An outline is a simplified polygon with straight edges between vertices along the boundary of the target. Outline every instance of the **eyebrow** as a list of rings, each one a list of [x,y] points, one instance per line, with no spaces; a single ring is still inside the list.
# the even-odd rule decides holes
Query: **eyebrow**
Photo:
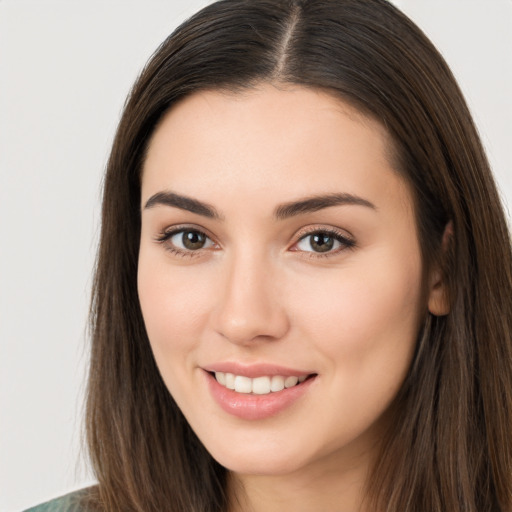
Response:
[[[168,191],[159,192],[150,197],[146,203],[144,208],[149,209],[160,205],[173,207],[188,211],[205,217],[220,220],[221,216],[214,207],[198,200]]]
[[[354,205],[366,207],[375,210],[377,209],[375,205],[369,201],[353,194],[343,193],[330,194],[314,196],[283,204],[277,207],[274,212],[274,218],[277,220],[283,220],[295,216],[307,213],[315,212],[329,207],[347,205]],[[224,219],[221,214],[212,206],[199,200],[195,199],[168,191],[163,191],[155,194],[149,198],[143,209],[149,209],[160,205],[173,207],[188,211],[205,217],[220,220]]]
[[[318,211],[325,208],[344,205],[355,205],[362,206],[377,210],[376,206],[369,201],[353,194],[343,193],[335,193],[333,194],[314,196],[297,201],[284,204],[275,209],[274,215],[276,219],[283,220],[296,215]]]

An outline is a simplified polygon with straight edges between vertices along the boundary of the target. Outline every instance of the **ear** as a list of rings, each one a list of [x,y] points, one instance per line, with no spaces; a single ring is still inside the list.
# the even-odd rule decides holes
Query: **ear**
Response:
[[[428,309],[430,313],[436,316],[443,316],[448,314],[450,310],[449,292],[448,285],[446,281],[446,275],[442,268],[437,267],[433,269],[430,277],[429,286]],[[453,242],[454,231],[452,220],[446,226],[443,234],[442,245],[442,256],[441,260],[446,260],[450,251],[450,246]]]

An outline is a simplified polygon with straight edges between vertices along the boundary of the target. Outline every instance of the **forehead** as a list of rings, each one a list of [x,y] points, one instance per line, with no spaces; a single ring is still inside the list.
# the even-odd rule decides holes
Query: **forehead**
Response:
[[[212,90],[195,93],[174,106],[165,116],[153,134],[143,169],[142,192],[143,200],[163,188],[176,189],[182,194],[203,195],[205,200],[219,192],[219,201],[230,191],[252,198],[261,193],[267,198],[282,195],[292,198],[306,194],[340,192],[359,194],[362,185],[368,195],[377,195],[394,188],[404,189],[404,182],[392,165],[392,143],[387,131],[380,123],[366,116],[347,103],[326,92],[302,87],[277,88],[271,85],[262,86],[236,93]]]

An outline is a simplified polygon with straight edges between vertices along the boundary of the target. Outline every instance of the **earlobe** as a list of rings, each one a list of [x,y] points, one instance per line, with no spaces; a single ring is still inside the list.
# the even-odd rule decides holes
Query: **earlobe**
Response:
[[[430,313],[436,316],[444,316],[448,314],[450,310],[449,290],[445,272],[441,268],[437,267],[431,273],[428,304],[428,309]],[[442,245],[442,256],[441,261],[446,261],[449,256],[454,235],[453,224],[451,220],[446,226],[443,234]]]
[[[436,316],[444,316],[448,314],[450,310],[449,296],[445,280],[442,276],[440,272],[435,272],[437,281],[431,288],[428,303],[428,309],[430,313]]]

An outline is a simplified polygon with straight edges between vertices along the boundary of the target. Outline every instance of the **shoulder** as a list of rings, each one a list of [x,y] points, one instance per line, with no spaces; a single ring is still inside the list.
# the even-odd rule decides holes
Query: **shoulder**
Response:
[[[23,512],[88,512],[92,510],[85,504],[86,498],[90,495],[94,488],[85,488],[87,489],[82,489],[52,500],[41,504],[26,510]]]

